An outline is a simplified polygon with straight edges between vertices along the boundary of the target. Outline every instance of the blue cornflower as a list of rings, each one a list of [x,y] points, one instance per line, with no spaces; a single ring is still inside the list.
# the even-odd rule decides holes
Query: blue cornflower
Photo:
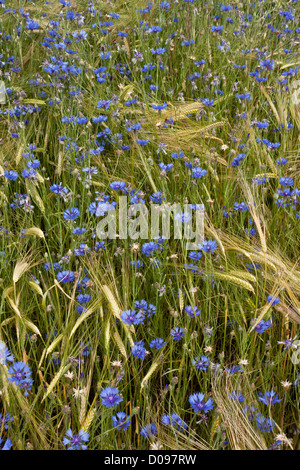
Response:
[[[194,358],[192,362],[193,366],[198,370],[206,371],[209,365],[209,360],[206,356],[202,356],[199,358],[198,356]]]
[[[181,46],[187,46],[195,44],[195,42],[192,38],[191,40],[187,41],[189,40],[184,40],[181,42]]]
[[[233,159],[231,163],[231,166],[235,167],[239,166],[242,161],[246,158],[246,154],[238,154],[238,156]]]
[[[143,262],[139,260],[135,261],[134,260],[130,262],[131,267],[132,266],[135,266],[136,268],[140,268],[144,266],[144,263]]]
[[[160,349],[165,346],[166,342],[161,338],[157,338],[153,340],[150,343],[150,348]]]
[[[152,423],[148,424],[141,429],[140,434],[144,437],[149,438],[155,436],[157,433],[157,427],[155,423]]]
[[[107,120],[107,116],[103,115],[98,115],[100,116],[96,116],[92,117],[91,121],[94,123],[101,123],[106,121]]]
[[[141,124],[138,122],[132,125],[133,126],[128,126],[126,127],[128,132],[132,131],[135,132],[141,129]],[[150,87],[151,89],[151,86]]]
[[[217,248],[217,242],[214,240],[210,240],[206,241],[203,241],[202,245],[199,245],[199,249],[200,249],[204,252],[210,253],[214,253]]]
[[[86,233],[86,229],[85,228],[75,227],[73,230],[73,234],[78,235],[80,235],[84,233],[85,231]]]
[[[185,223],[190,221],[192,217],[190,212],[186,212],[180,213],[180,212],[175,215],[174,220],[178,221],[179,222]]]
[[[205,403],[204,397],[206,396],[202,393],[196,393],[189,396],[189,402],[193,409],[195,413],[202,412],[206,413],[213,409],[214,408],[214,404],[212,399],[210,397]]]
[[[72,271],[62,271],[57,274],[57,279],[60,283],[61,282],[65,283],[73,281],[75,278],[74,272]]]
[[[15,181],[18,177],[18,173],[12,170],[5,170],[4,173],[4,177],[12,181]]]
[[[22,174],[21,172],[22,177],[27,178],[33,180],[36,178],[37,173],[35,169],[31,169],[27,170],[26,167],[22,172]]]
[[[259,65],[263,68],[267,69],[268,70],[273,70],[274,68],[274,61],[270,59],[265,59],[267,60],[262,60]]]
[[[247,211],[248,211],[248,204],[244,202],[238,203],[239,202],[235,202],[233,206],[234,209],[240,212]]]
[[[105,243],[104,241],[98,242],[100,241],[97,241],[95,247],[94,246],[94,251],[97,252],[100,250],[105,250]]]
[[[280,397],[277,395],[275,391],[271,390],[270,392],[266,392],[265,394],[260,393],[258,396],[258,399],[262,402],[268,406],[278,403],[282,401],[283,400],[278,398]]]
[[[161,104],[158,105],[152,104],[152,108],[156,110],[162,110],[167,108],[167,103],[162,103],[164,104],[159,105]]]
[[[97,108],[100,108],[109,109],[111,101],[112,100],[99,100],[97,104]]]
[[[239,365],[235,365],[237,366],[233,366],[225,369],[226,374],[229,375],[234,375],[232,374],[243,372],[243,371]]]
[[[68,194],[69,191],[67,187],[65,187],[60,184],[53,184],[55,185],[50,186],[50,191],[55,192],[53,193],[58,194],[62,196],[66,194]]]
[[[128,416],[123,412],[119,412],[117,413],[112,418],[112,425],[120,430],[126,431],[130,426],[130,416]]]
[[[163,54],[167,51],[166,50],[165,48],[159,48],[156,50],[152,48],[151,50],[150,50],[153,55],[165,55]],[[157,109],[159,108],[155,108],[153,109]]]
[[[138,139],[137,137],[136,142],[139,146],[140,145],[144,146],[148,144],[149,142],[149,140]]]
[[[73,220],[77,219],[80,215],[80,212],[78,208],[74,207],[70,208],[72,209],[66,209],[64,212],[63,216],[65,220]]]
[[[8,426],[11,421],[12,423],[14,419],[13,416],[10,416],[9,413],[5,414],[2,418],[2,414],[0,412],[0,429],[3,429],[8,430]]]
[[[82,430],[79,431],[78,435],[73,435],[72,430],[70,429],[66,431],[66,437],[63,438],[63,445],[68,446],[68,450],[86,450],[88,446],[84,443],[88,442],[89,438],[89,433]]]
[[[14,361],[14,356],[13,356],[4,342],[0,341],[0,365],[7,365],[7,361],[12,362]]]
[[[199,316],[201,312],[201,310],[199,310],[197,306],[191,306],[189,305],[185,307],[185,312],[192,318],[196,317],[194,316]]]
[[[10,439],[8,438],[7,438],[3,445],[2,449],[0,450],[10,450],[12,446],[12,443]],[[2,444],[3,440],[0,436],[0,447]]]
[[[267,320],[267,321],[262,320],[256,325],[255,329],[256,333],[263,333],[269,328],[273,325],[272,324],[271,320]]]
[[[141,323],[143,324],[144,319],[144,315],[142,315],[140,311],[138,312],[137,312],[134,310],[125,310],[120,315],[123,322],[129,325],[137,325]]]
[[[286,177],[282,177],[280,178],[279,179],[279,183],[284,186],[293,186],[294,184],[294,180],[292,178]]]
[[[142,246],[142,253],[149,257],[150,256],[154,254],[155,250],[157,250],[159,247],[158,243],[151,241],[150,242],[144,243]]]
[[[15,384],[19,387],[20,390],[24,390],[25,391],[24,395],[27,396],[28,394],[28,390],[30,390],[32,386],[33,382],[31,378],[31,371],[28,365],[22,361],[18,361],[20,362],[16,362],[11,366],[9,367],[8,372],[8,381]]]
[[[145,311],[147,315],[148,318],[152,317],[157,311],[157,307],[154,305],[150,303],[149,303],[146,308]]]
[[[91,300],[91,296],[88,294],[80,294],[77,296],[77,300],[80,304],[84,304],[87,303]]]
[[[184,329],[181,327],[176,326],[171,330],[170,334],[173,338],[175,340],[181,340],[185,334]]]
[[[273,305],[278,305],[280,302],[281,301],[277,298],[270,295],[267,298],[268,302],[272,304]]]
[[[196,168],[192,168],[192,177],[195,178],[199,179],[207,174],[207,171],[203,169],[200,167],[194,167]]]
[[[213,99],[206,98],[202,100],[202,104],[206,106],[211,107],[214,103],[214,99]]]
[[[146,301],[143,299],[141,300],[135,301],[135,307],[139,309],[140,310],[145,311],[147,309],[147,305],[148,305]]]
[[[158,165],[161,169],[163,171],[167,173],[168,172],[172,169],[174,165],[172,163],[166,164],[165,164],[162,162],[161,161]]]
[[[36,21],[29,18],[27,19],[26,28],[30,30],[39,29],[39,23]]]
[[[251,100],[251,96],[250,93],[242,94],[238,94],[237,92],[236,97],[238,99],[242,99],[243,101],[243,99],[251,101],[249,100]]]
[[[188,428],[188,425],[174,412],[170,415],[168,415],[166,414],[162,416],[162,423],[167,426],[171,425],[176,427],[177,430],[182,432]]]
[[[33,168],[33,169],[41,167],[40,166],[40,161],[37,159],[33,159],[35,160],[29,161],[27,163],[27,167],[29,168]]]
[[[120,396],[118,388],[114,388],[109,386],[105,388],[100,392],[100,396],[102,400],[102,404],[107,407],[112,408],[116,406],[121,402],[123,401],[123,397]]]
[[[191,251],[188,256],[190,256],[188,257],[194,261],[196,261],[202,258],[203,255],[202,254],[200,251]]]
[[[223,25],[212,25],[211,28],[211,32],[221,33],[223,29]]]
[[[174,152],[171,154],[171,157],[175,159],[179,159],[184,157],[184,152],[182,151],[178,153]]]
[[[245,398],[243,396],[240,392],[234,392],[236,391],[232,392],[233,393],[229,395],[230,399],[234,401],[237,401],[241,403],[242,402],[244,402]]]
[[[293,342],[297,339],[297,335],[293,338],[287,338],[286,340],[282,341],[277,341],[277,344],[281,344],[285,346],[284,349],[284,350],[288,350],[292,348],[297,348],[297,345]]]
[[[154,193],[150,196],[150,200],[157,204],[161,204],[162,202],[165,198],[163,196],[163,192],[161,191],[159,191]]]
[[[76,306],[77,313],[80,315],[88,310],[86,307],[81,307],[83,306],[80,305]]]
[[[286,165],[288,160],[286,159],[288,158],[283,158],[276,160],[276,163],[279,165]]]
[[[269,417],[265,417],[260,413],[258,412],[255,417],[256,423],[257,426],[262,433],[268,433],[272,432],[275,426],[275,424],[274,420],[270,419]]]
[[[145,358],[146,354],[146,350],[144,346],[144,342],[142,341],[138,341],[140,342],[134,342],[134,343],[131,348],[132,354],[136,357],[142,360]]]
[[[253,236],[256,235],[257,232],[256,229],[252,228],[250,229],[246,229],[246,233],[250,234],[249,235],[249,236]]]

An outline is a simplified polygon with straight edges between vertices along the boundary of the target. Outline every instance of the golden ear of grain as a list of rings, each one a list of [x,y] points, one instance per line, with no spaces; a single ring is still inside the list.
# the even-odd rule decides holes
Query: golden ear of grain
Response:
[[[97,301],[89,307],[88,310],[80,315],[70,333],[69,340],[72,337],[80,325],[97,309],[99,302],[100,301]]]
[[[24,98],[23,103],[29,104],[33,104],[33,105],[37,104],[38,105],[42,105],[46,104],[46,102],[42,100],[29,98],[30,99],[25,99]]]
[[[179,287],[178,291],[179,295],[179,303],[180,313],[182,313],[184,306],[184,299],[183,294],[181,289]]]
[[[83,431],[86,432],[88,431],[91,425],[96,412],[95,408],[91,408],[88,413],[84,422],[82,426]]]
[[[218,272],[214,272],[214,276],[218,279],[222,280],[226,280],[240,287],[242,287],[252,292],[252,293],[256,293],[255,292],[252,286],[249,282],[229,274],[226,274]]]
[[[211,440],[212,442],[213,438],[217,431],[217,429],[221,422],[222,421],[221,416],[220,414],[218,417],[217,415],[217,417],[213,423],[211,433]]]
[[[266,253],[267,251],[267,247],[265,235],[265,227],[264,225],[264,230],[262,230],[261,222],[256,209],[254,202],[253,196],[252,194],[249,186],[244,177],[242,180],[242,189],[244,193],[247,200],[247,203],[252,217],[255,223],[259,236],[260,239],[263,252]]]
[[[79,415],[79,422],[81,426],[84,425],[85,420],[86,416],[87,402],[86,389],[84,389],[80,396],[81,398],[81,403]]]
[[[120,320],[121,320],[120,313],[121,315],[121,310],[111,291],[108,286],[104,285],[103,287],[102,285],[102,290],[111,308],[113,314]]]
[[[7,203],[8,201],[8,200],[5,194],[1,191],[0,190],[0,194],[1,198],[3,198]]]
[[[8,317],[10,318],[6,318],[2,323],[1,321],[1,327],[2,327],[9,324],[15,320],[15,317]]]
[[[69,300],[73,301],[73,298],[68,295],[61,286],[58,280],[57,282],[57,279],[54,279],[54,283],[64,294]]]
[[[8,303],[9,303],[11,307],[20,319],[21,318],[22,318],[21,312],[20,311],[18,307],[15,303],[13,299],[9,296],[7,296]]]
[[[23,321],[26,327],[32,331],[36,334],[40,336],[41,336],[41,334],[39,330],[34,323],[27,319],[23,317]],[[24,332],[25,334],[25,331]]]
[[[31,196],[33,200],[42,212],[45,213],[45,207],[43,202],[41,198],[38,193],[36,186],[32,183],[28,181],[28,179],[27,178],[26,183],[27,191],[29,195],[30,196]]]
[[[270,178],[276,178],[279,176],[275,173],[262,173],[264,174],[259,174],[255,175],[255,178],[263,177]]]
[[[121,312],[121,310],[116,300],[108,286],[104,285],[105,286],[101,286],[103,292],[108,302],[112,312],[122,323],[125,332],[131,345],[131,347],[134,343],[132,336],[130,332],[132,331],[134,334],[135,330],[132,324],[130,327],[122,322],[122,320],[120,316]]]
[[[62,169],[63,157],[63,153],[61,150],[58,154],[58,161],[57,168],[56,170],[58,175],[61,176]]]
[[[267,91],[263,85],[261,85],[261,90],[264,95],[266,98],[276,118],[278,125],[280,125],[281,124],[281,120],[273,102],[270,96],[267,92]]]
[[[143,389],[148,382],[151,376],[155,371],[159,365],[161,361],[160,360],[155,362],[154,362],[149,369],[149,370],[145,376],[142,380],[141,385],[141,390]]]
[[[15,266],[13,274],[13,281],[14,283],[18,282],[18,281],[26,271],[28,271],[30,267],[30,264],[26,261],[24,259],[22,260],[18,260]]]
[[[156,191],[157,193],[157,188],[153,179],[151,175],[151,173],[146,161],[144,157],[143,152],[140,151],[140,149],[138,149],[138,152],[142,162],[144,168],[146,172],[152,187],[155,193]]]
[[[62,364],[59,370],[55,375],[49,386],[42,399],[42,403],[46,398],[52,391],[62,376],[62,375],[66,373],[67,371],[71,366],[71,364],[66,365]]]
[[[127,359],[127,354],[125,346],[117,330],[116,330],[113,335],[116,343],[122,355]]]
[[[41,288],[37,283],[33,281],[29,281],[28,283],[33,289],[34,290],[40,295],[43,297],[43,292]]]
[[[230,275],[232,275],[236,277],[248,280],[252,282],[256,283],[257,281],[256,277],[247,271],[237,270],[231,270],[230,273]]]
[[[64,336],[65,335],[61,334],[56,337],[47,349],[44,349],[39,363],[38,368],[40,368],[45,357],[47,357],[55,348],[60,341],[61,341]]]
[[[40,238],[45,238],[44,235],[43,231],[40,228],[36,227],[32,227],[28,229],[27,229],[25,233],[26,236],[30,235],[34,235],[39,237]]]
[[[131,58],[131,54],[130,47],[129,43],[126,37],[124,37],[124,42],[127,53],[129,57],[130,58]]]
[[[21,159],[23,151],[24,151],[24,145],[21,145],[17,153],[16,158],[16,165],[18,165]]]
[[[10,286],[12,287],[8,287],[4,289],[3,294],[4,298],[5,298],[14,292],[14,287]]]

